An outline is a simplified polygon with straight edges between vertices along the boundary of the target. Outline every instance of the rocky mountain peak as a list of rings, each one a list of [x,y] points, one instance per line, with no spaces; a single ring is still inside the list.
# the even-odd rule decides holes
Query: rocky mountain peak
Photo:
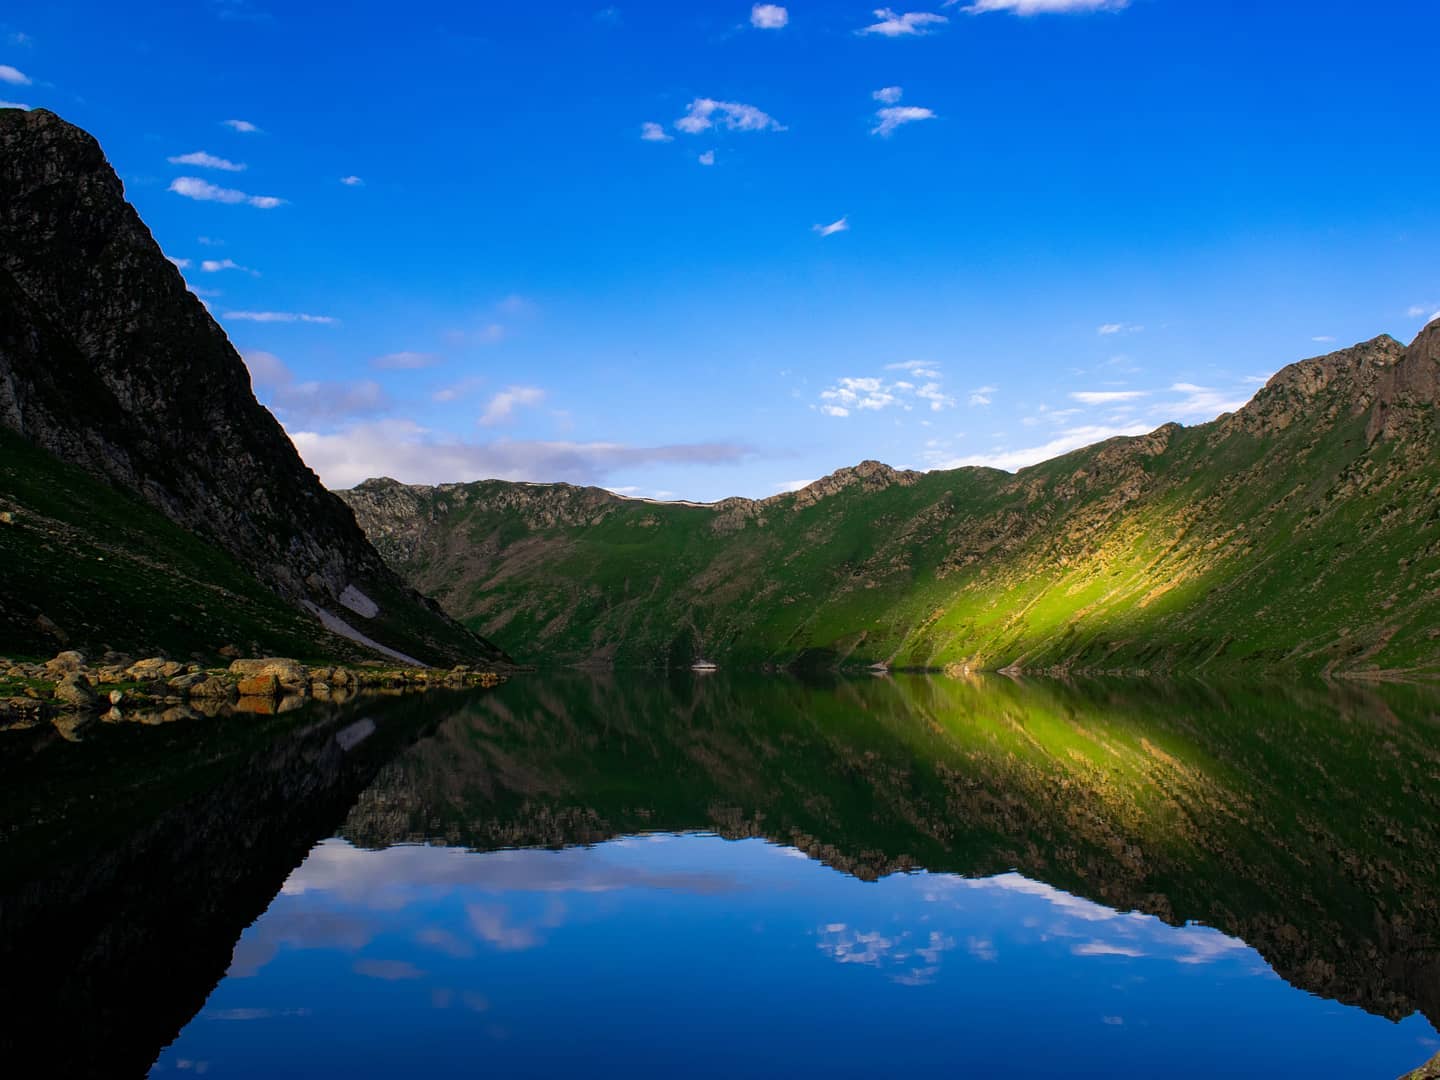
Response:
[[[0,110],[0,423],[54,455],[142,498],[176,523],[223,549],[280,595],[323,618],[352,620],[359,612],[344,599],[359,591],[379,604],[383,615],[361,618],[360,636],[411,653],[429,647],[437,659],[490,656],[496,651],[435,610],[394,575],[361,532],[350,510],[304,465],[278,421],[256,401],[243,360],[124,198],[123,187],[94,138],[48,111]]]

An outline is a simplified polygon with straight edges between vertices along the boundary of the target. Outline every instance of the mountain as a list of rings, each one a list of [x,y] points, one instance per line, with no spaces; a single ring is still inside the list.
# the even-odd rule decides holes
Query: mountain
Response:
[[[528,642],[536,660],[640,666],[686,665],[699,654],[729,665],[869,665],[1134,671],[1228,669],[1434,675],[1440,664],[1440,449],[1435,408],[1440,387],[1439,321],[1406,348],[1388,335],[1284,368],[1237,412],[1191,428],[1169,423],[1144,436],[1111,439],[1012,474],[980,467],[918,474],[867,461],[788,495],[701,505],[633,501],[596,488],[491,481],[420,488],[379,478],[340,494],[389,563],[476,631]]]
[[[458,625],[384,566],[343,502],[327,492],[299,457],[279,423],[255,399],[243,360],[139,219],[95,139],[49,112],[0,109],[0,430],[12,433],[0,445],[0,513],[0,553],[15,573],[0,576],[0,646],[15,652],[45,652],[60,643],[139,648],[190,636],[189,649],[215,650],[227,618],[261,647],[309,641],[311,655],[356,648],[437,663],[497,658],[501,651]],[[252,610],[235,620],[232,599],[240,592]],[[167,553],[183,549],[190,555],[172,569]],[[98,502],[114,516],[90,513]],[[68,484],[72,498],[52,497]]]

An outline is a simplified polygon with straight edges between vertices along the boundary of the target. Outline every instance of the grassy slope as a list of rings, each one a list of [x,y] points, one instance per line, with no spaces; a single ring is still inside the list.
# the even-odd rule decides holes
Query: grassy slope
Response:
[[[722,509],[637,503],[587,492],[598,508],[559,519],[536,508],[544,496],[499,482],[402,490],[425,528],[421,537],[391,535],[358,505],[357,514],[384,555],[414,583],[482,633],[529,643],[533,659],[648,665],[687,662],[700,652],[734,664],[787,663],[805,659],[893,664],[1168,669],[1383,669],[1440,674],[1440,646],[1429,629],[1440,624],[1440,501],[1440,460],[1432,415],[1421,415],[1404,437],[1366,442],[1367,401],[1355,399],[1354,381],[1393,360],[1392,344],[1356,347],[1359,366],[1317,389],[1300,377],[1276,383],[1238,414],[1192,428],[1169,427],[1140,438],[1110,440],[1015,474],[973,469],[927,474],[909,486],[854,484],[813,503],[793,495],[765,501],[748,520]]]
[[[224,553],[176,525],[149,506],[38,449],[5,428],[0,428],[0,510],[14,514],[14,524],[0,526],[0,656],[51,656],[64,645],[36,625],[36,615],[44,615],[63,630],[70,646],[94,650],[105,646],[138,654],[162,651],[181,657],[197,651],[209,656],[228,643],[253,654],[279,654],[308,658],[369,657],[350,643],[326,633],[314,620],[284,603]]]

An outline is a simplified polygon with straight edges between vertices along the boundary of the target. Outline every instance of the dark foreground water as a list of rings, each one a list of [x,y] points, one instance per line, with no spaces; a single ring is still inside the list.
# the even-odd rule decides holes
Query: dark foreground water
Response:
[[[0,735],[0,1061],[38,1063],[18,1075],[295,1076],[891,1076],[918,1069],[958,1076],[1395,1077],[1440,1050],[1440,702],[1419,690],[1114,682],[1073,684],[908,677],[827,682],[684,677],[531,676],[489,693],[376,699],[276,716],[91,727],[77,744],[48,731]]]

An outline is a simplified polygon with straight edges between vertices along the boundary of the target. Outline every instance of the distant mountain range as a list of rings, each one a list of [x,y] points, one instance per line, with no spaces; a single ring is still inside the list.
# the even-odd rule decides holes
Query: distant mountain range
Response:
[[[45,110],[0,109],[0,654],[52,653],[62,646],[211,653],[228,645],[244,651],[284,651],[304,656],[387,655],[438,664],[498,658],[500,650],[466,630],[400,580],[377,555],[342,502],[322,487],[272,415],[255,400],[245,364],[123,196],[122,186],[93,137]]]
[[[1387,336],[1285,367],[1239,411],[1191,428],[1169,423],[1144,436],[1115,438],[1012,474],[982,467],[919,474],[865,461],[788,495],[703,505],[638,502],[596,488],[499,482],[412,486],[377,478],[340,494],[390,565],[478,633],[503,637],[537,661],[632,666],[686,666],[699,655],[730,665],[874,665],[1049,670],[1225,670],[1440,674],[1440,443],[1436,423],[1440,365],[1440,321],[1407,347]]]

